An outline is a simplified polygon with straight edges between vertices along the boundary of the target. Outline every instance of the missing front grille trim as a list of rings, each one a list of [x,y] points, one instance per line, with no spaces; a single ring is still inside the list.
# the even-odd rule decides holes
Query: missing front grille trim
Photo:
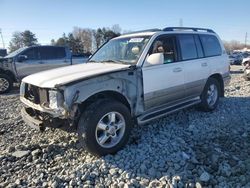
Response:
[[[36,104],[40,104],[40,100],[38,87],[28,84],[25,86],[25,93],[24,97],[30,101]]]

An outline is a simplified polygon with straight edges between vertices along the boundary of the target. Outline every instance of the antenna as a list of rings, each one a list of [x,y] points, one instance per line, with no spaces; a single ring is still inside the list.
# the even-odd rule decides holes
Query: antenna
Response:
[[[2,33],[2,29],[0,27],[0,33],[2,41],[3,48],[5,48],[5,46]]]
[[[183,27],[183,20],[182,17],[179,21],[179,27]]]
[[[246,31],[245,38],[245,49],[247,47],[248,35],[248,33]]]

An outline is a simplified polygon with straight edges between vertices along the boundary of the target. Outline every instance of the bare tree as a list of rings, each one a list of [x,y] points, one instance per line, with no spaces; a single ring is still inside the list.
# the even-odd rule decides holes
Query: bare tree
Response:
[[[120,28],[119,24],[114,24],[111,28],[112,31],[117,34],[120,34],[122,31],[121,26]]]
[[[90,52],[92,51],[93,37],[92,30],[87,28],[74,27],[72,32],[75,39],[79,40],[82,44],[83,47],[84,45],[84,51],[85,53]]]
[[[241,50],[245,48],[246,46],[246,48],[250,48],[250,45],[244,46],[246,45],[238,41],[234,40],[231,41],[223,41],[224,46],[227,51],[230,52],[234,50]]]

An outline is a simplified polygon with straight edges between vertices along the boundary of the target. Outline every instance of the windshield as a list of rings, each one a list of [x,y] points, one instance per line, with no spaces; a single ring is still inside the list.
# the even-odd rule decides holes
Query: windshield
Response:
[[[136,36],[138,37],[133,37],[119,38],[111,40],[107,43],[94,54],[89,61],[90,62],[111,62],[127,64],[136,64],[143,50],[150,38],[150,36]]]
[[[20,53],[26,49],[28,48],[26,47],[22,47],[24,48],[21,48],[11,53],[4,57],[5,58],[11,58],[15,56]]]

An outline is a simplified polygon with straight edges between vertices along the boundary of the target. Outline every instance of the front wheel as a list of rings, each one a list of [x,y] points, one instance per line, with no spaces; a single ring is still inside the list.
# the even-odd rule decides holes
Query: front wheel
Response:
[[[209,78],[207,81],[207,82],[201,95],[201,102],[200,106],[203,111],[213,111],[217,106],[219,101],[220,93],[220,86],[217,80],[213,78]]]
[[[3,74],[0,74],[0,94],[6,93],[10,91],[11,90],[13,86],[13,82],[11,78],[7,75]]]
[[[132,124],[131,117],[130,113],[127,107],[118,101],[104,99],[91,104],[83,113],[79,121],[77,130],[80,143],[86,150],[93,154],[98,156],[102,156],[108,154],[113,154],[120,150],[127,142],[128,140]]]

